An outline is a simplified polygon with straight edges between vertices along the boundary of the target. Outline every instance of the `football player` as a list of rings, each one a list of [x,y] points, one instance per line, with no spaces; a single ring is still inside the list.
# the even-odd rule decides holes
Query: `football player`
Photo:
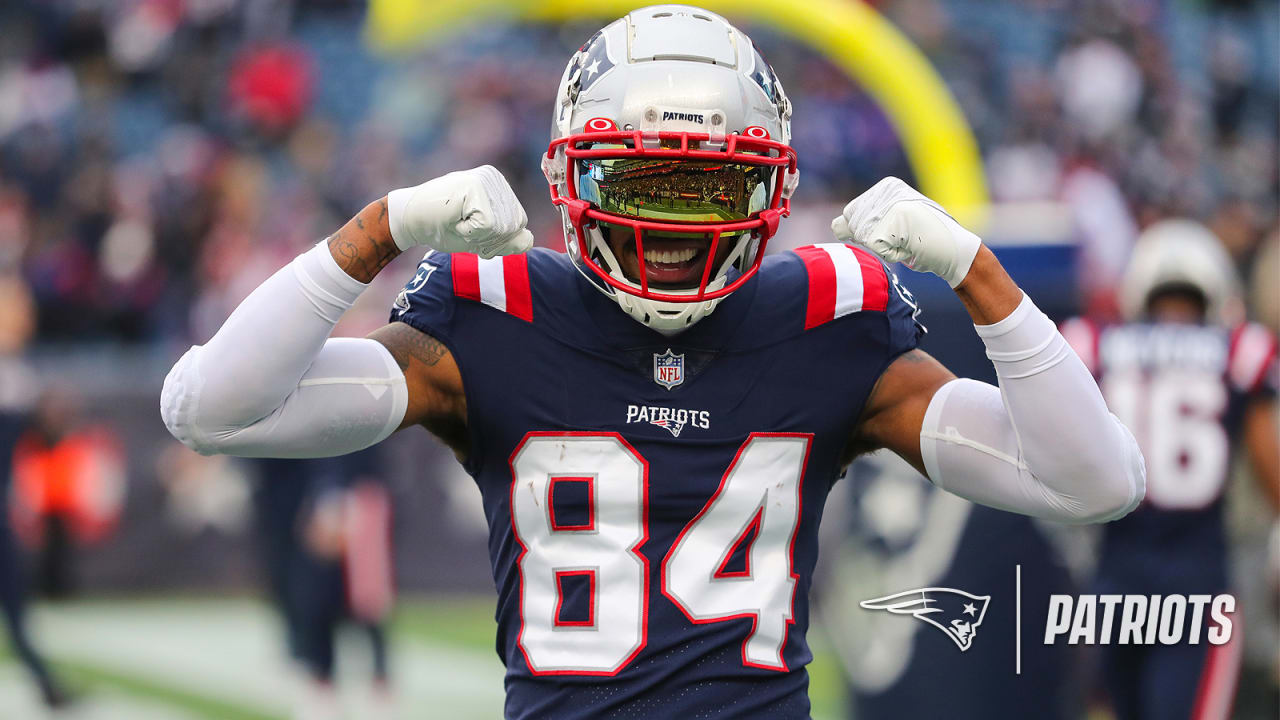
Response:
[[[51,672],[44,658],[33,643],[27,620],[27,574],[17,533],[11,521],[15,515],[11,502],[15,450],[32,424],[37,402],[38,382],[24,358],[25,350],[35,327],[35,304],[25,284],[11,277],[0,279],[0,611],[3,615],[12,650],[36,682],[45,706],[58,709],[72,703],[72,697]]]
[[[1238,284],[1229,256],[1208,228],[1188,220],[1164,220],[1141,234],[1123,280],[1121,301],[1128,323],[1101,328],[1079,317],[1063,324],[1063,333],[1097,376],[1108,404],[1136,435],[1149,465],[1149,485],[1145,502],[1130,516],[1104,528],[1096,583],[1098,594],[1220,594],[1228,591],[1228,555],[1223,513],[1223,490],[1228,480],[1232,442],[1242,434],[1268,497],[1275,497],[1277,438],[1267,423],[1276,410],[1276,343],[1273,334],[1256,323],[1238,323]],[[1103,645],[1103,669],[1109,697],[1120,720],[1228,717],[1239,667],[1241,638],[1225,644]]]
[[[160,405],[169,431],[199,452],[289,456],[341,454],[378,442],[397,429],[421,424],[452,447],[483,493],[498,600],[498,651],[506,665],[507,717],[807,717],[808,599],[819,522],[827,490],[855,454],[889,447],[946,490],[1005,509],[1072,522],[1101,522],[1125,515],[1144,495],[1144,470],[1136,442],[1108,411],[1093,379],[1048,318],[1025,296],[980,241],[935,204],[898,180],[886,179],[848,205],[832,225],[842,241],[764,257],[799,179],[789,128],[791,105],[777,77],[746,35],[715,14],[683,5],[639,9],[603,28],[572,56],[554,99],[553,134],[542,165],[562,214],[568,253],[533,249],[524,211],[500,173],[487,165],[389,193],[254,290],[208,343],[188,350],[167,377]],[[921,330],[912,300],[873,252],[946,279],[965,303],[999,371],[1000,387],[957,378],[915,347]],[[385,264],[404,251],[430,249],[392,309],[391,322],[364,339],[328,338],[337,320]]]

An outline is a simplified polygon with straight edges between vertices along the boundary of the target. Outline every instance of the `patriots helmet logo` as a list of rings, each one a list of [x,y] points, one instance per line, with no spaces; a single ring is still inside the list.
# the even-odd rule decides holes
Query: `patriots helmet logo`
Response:
[[[654,353],[653,360],[654,382],[670,390],[684,382],[684,354],[675,354],[670,348],[663,354]]]
[[[883,597],[859,602],[862,608],[874,610],[884,610],[896,614],[908,614],[941,630],[947,634],[962,652],[970,648],[978,627],[982,622],[991,596],[976,596],[957,589],[932,587],[905,591]]]

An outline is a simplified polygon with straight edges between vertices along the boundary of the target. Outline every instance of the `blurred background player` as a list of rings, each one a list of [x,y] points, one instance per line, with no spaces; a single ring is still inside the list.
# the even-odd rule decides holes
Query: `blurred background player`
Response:
[[[1223,496],[1232,465],[1231,452],[1235,440],[1242,437],[1258,480],[1274,504],[1280,451],[1274,431],[1277,381],[1276,339],[1257,323],[1243,323],[1237,276],[1219,240],[1204,226],[1187,220],[1165,220],[1151,226],[1140,235],[1121,286],[1121,304],[1127,323],[1100,327],[1080,318],[1066,322],[1063,332],[1099,380],[1110,407],[1131,427],[1142,446],[1148,469],[1148,493],[1143,505],[1130,516],[1103,528],[1094,592],[1101,594],[1217,594],[1231,591]],[[1120,720],[1142,720],[1225,717],[1232,705],[1246,631],[1237,626],[1227,644],[1102,645],[1104,687]]]
[[[297,720],[328,720],[343,717],[342,701],[335,685],[339,630],[352,624],[368,640],[371,665],[370,693],[361,706],[361,718],[390,718],[394,708],[389,680],[386,629],[394,601],[391,547],[391,509],[381,448],[372,448],[351,455],[328,459],[252,460],[258,476],[255,496],[270,588],[284,624],[289,655],[297,664],[303,679],[292,716]]]
[[[70,697],[52,675],[46,663],[33,646],[25,616],[25,574],[20,557],[21,553],[10,524],[10,496],[14,448],[30,423],[38,391],[37,381],[22,356],[33,329],[33,304],[28,290],[18,277],[0,278],[0,603],[13,650],[37,683],[44,704],[53,709],[68,704]]]
[[[39,397],[27,427],[13,451],[14,493],[14,513],[20,538],[36,553],[36,590],[49,599],[65,599],[75,595],[77,582],[76,557],[83,548],[104,542],[116,525],[123,505],[125,457],[112,428],[85,420],[79,399],[66,388],[49,388]]]

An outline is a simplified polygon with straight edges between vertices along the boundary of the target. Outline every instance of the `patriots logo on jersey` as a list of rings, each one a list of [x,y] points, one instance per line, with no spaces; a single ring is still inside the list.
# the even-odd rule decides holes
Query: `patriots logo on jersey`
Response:
[[[670,390],[684,382],[684,354],[676,354],[670,348],[663,354],[654,353],[654,382]]]
[[[667,429],[674,436],[678,438],[686,423],[682,421],[666,419],[654,420],[649,423]]]
[[[991,596],[976,596],[963,591],[949,588],[921,588],[860,602],[860,606],[866,609],[883,610],[896,614],[908,614],[941,630],[948,635],[962,652],[970,648],[978,627],[982,622]]]
[[[432,254],[430,250],[417,270],[415,275],[406,286],[402,289],[393,302],[394,309],[400,314],[407,312],[410,308],[409,295],[418,292],[429,281],[431,276],[439,267],[424,260]]]

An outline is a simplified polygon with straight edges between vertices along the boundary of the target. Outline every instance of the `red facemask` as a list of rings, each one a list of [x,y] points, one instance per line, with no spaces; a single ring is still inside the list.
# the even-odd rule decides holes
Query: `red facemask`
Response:
[[[578,243],[580,262],[604,283],[620,291],[649,300],[679,303],[700,302],[722,297],[737,290],[759,270],[768,240],[776,233],[781,218],[790,214],[790,201],[784,192],[785,178],[796,171],[796,154],[790,146],[767,139],[767,132],[753,126],[744,133],[715,137],[716,149],[705,149],[702,144],[714,142],[708,133],[620,131],[611,122],[594,119],[587,123],[588,131],[551,141],[546,156],[551,161],[562,146],[566,158],[563,179],[566,189],[562,195],[555,181],[549,183],[552,202],[565,207]],[[644,236],[646,231],[667,236],[711,237],[696,293],[677,294],[652,289],[645,269]],[[644,192],[630,192],[625,201],[600,202],[599,187],[590,188],[597,193],[596,202],[580,197],[582,178],[595,177],[603,163],[622,160],[658,161],[653,163],[631,163],[640,170],[680,168],[680,161],[687,162],[685,175],[697,179],[692,173],[721,184],[682,192],[651,186]],[[587,230],[599,222],[628,228],[633,232],[639,265],[639,287],[614,276],[592,257]],[[758,244],[751,256],[739,258],[742,273],[722,288],[708,290],[718,250],[723,242],[751,243],[754,239]],[[751,193],[741,189],[749,182],[763,184],[767,202],[763,208],[748,208],[746,200]],[[727,175],[736,174],[738,192],[718,190]],[[688,221],[668,219],[671,215],[709,215],[721,217]],[[648,204],[662,205],[655,213],[668,216],[657,220]]]

